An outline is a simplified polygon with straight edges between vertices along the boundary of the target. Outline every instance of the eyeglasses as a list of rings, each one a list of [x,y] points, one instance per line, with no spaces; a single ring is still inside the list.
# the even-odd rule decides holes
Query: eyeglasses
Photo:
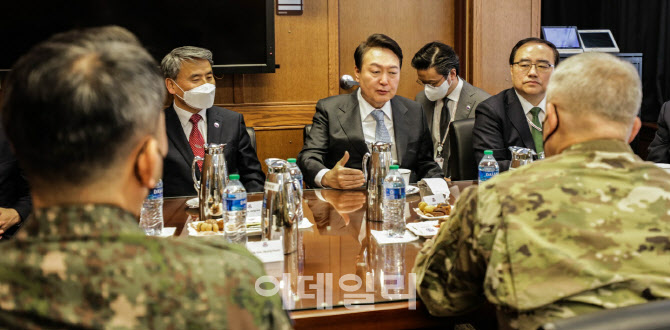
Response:
[[[443,80],[446,79],[446,76],[442,76],[442,77],[439,81],[432,83],[425,83],[419,79],[416,80],[416,83],[422,86],[429,85],[433,87],[438,87]]]
[[[521,72],[525,73],[529,72],[532,66],[535,66],[537,72],[540,73],[546,73],[550,71],[555,67],[553,66],[555,65],[544,62],[533,63],[530,61],[521,61],[513,63],[512,64],[517,66]]]

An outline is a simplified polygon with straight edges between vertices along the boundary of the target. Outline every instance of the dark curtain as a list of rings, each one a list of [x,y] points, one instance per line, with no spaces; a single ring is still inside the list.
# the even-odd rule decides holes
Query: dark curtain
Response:
[[[622,53],[643,53],[643,99],[641,113],[641,119],[645,122],[656,122],[661,104],[666,101],[670,100],[670,77],[665,71],[670,68],[670,0],[542,0],[541,26],[556,26],[575,25],[579,29],[610,29]]]

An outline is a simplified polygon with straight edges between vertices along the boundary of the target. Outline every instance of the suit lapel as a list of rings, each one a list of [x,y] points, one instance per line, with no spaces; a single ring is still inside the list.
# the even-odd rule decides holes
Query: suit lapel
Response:
[[[530,148],[534,149],[535,147],[529,127],[527,123],[527,119],[524,112],[520,102],[513,88],[508,90],[506,94],[507,104],[507,109],[506,113],[510,121],[514,127],[518,132],[524,144],[523,147]]]
[[[190,167],[194,157],[193,153],[191,149],[188,141],[185,135],[179,119],[174,108],[171,106],[165,109],[166,126],[167,135],[172,143],[184,159],[188,166]]]
[[[469,118],[470,113],[476,106],[477,101],[473,97],[476,92],[467,82],[463,81],[463,86],[459,98],[454,120],[460,120]]]
[[[402,161],[407,148],[407,137],[410,136],[409,132],[410,126],[408,121],[406,117],[408,110],[401,102],[396,101],[395,97],[391,100],[391,104],[393,116],[394,130],[395,139],[397,150],[397,160],[400,165],[404,164]]]
[[[347,137],[351,145],[362,155],[368,152],[368,148],[365,142],[360,115],[360,111],[357,99],[357,92],[352,92],[350,96],[349,102],[340,106],[338,116],[339,123],[344,133]]]
[[[219,114],[214,111],[212,107],[207,110],[207,143],[214,143],[218,144],[222,143],[221,140],[223,124],[223,120]]]
[[[428,126],[432,131],[433,119],[434,115],[435,105],[436,102],[431,101],[426,98],[426,102],[423,104],[423,108],[426,118]]]

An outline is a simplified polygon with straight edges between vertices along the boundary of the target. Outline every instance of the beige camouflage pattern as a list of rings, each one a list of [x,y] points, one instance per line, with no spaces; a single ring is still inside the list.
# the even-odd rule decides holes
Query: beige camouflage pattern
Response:
[[[241,246],[224,244],[221,239],[174,239],[145,237],[132,215],[116,207],[100,205],[83,205],[36,210],[34,219],[12,240],[0,245],[0,328],[79,328],[134,329],[286,329],[292,326],[278,296],[266,298],[255,292],[255,280],[264,274],[262,263]]]
[[[624,142],[612,140],[598,140],[574,145],[558,155],[498,176],[477,187],[466,190],[458,201],[448,226],[443,226],[435,238],[428,241],[416,259],[415,268],[418,294],[433,315],[455,315],[475,309],[486,299],[498,307],[499,320],[503,327],[532,329],[551,320],[569,317],[602,309],[607,309],[642,303],[652,300],[670,298],[670,175],[652,163],[641,161]]]

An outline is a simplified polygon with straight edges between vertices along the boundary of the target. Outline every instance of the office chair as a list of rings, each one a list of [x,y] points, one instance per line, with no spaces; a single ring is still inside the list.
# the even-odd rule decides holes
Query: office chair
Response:
[[[255,129],[252,127],[246,127],[246,130],[250,138],[250,141],[254,151],[257,151],[256,138],[255,133]]]
[[[582,315],[576,317],[558,320],[544,325],[539,329],[550,330],[574,329],[589,330],[625,330],[645,330],[670,329],[670,300],[662,300],[619,308],[600,311]]]
[[[306,125],[305,125],[303,133],[303,142],[304,144],[306,140],[310,133],[312,126],[312,124],[308,124]]]
[[[476,161],[474,157],[474,151],[472,143],[472,132],[475,120],[474,118],[471,118],[452,122],[449,129],[450,153],[448,164],[449,171],[451,176],[451,180],[455,181],[460,180],[476,180],[478,171]]]

